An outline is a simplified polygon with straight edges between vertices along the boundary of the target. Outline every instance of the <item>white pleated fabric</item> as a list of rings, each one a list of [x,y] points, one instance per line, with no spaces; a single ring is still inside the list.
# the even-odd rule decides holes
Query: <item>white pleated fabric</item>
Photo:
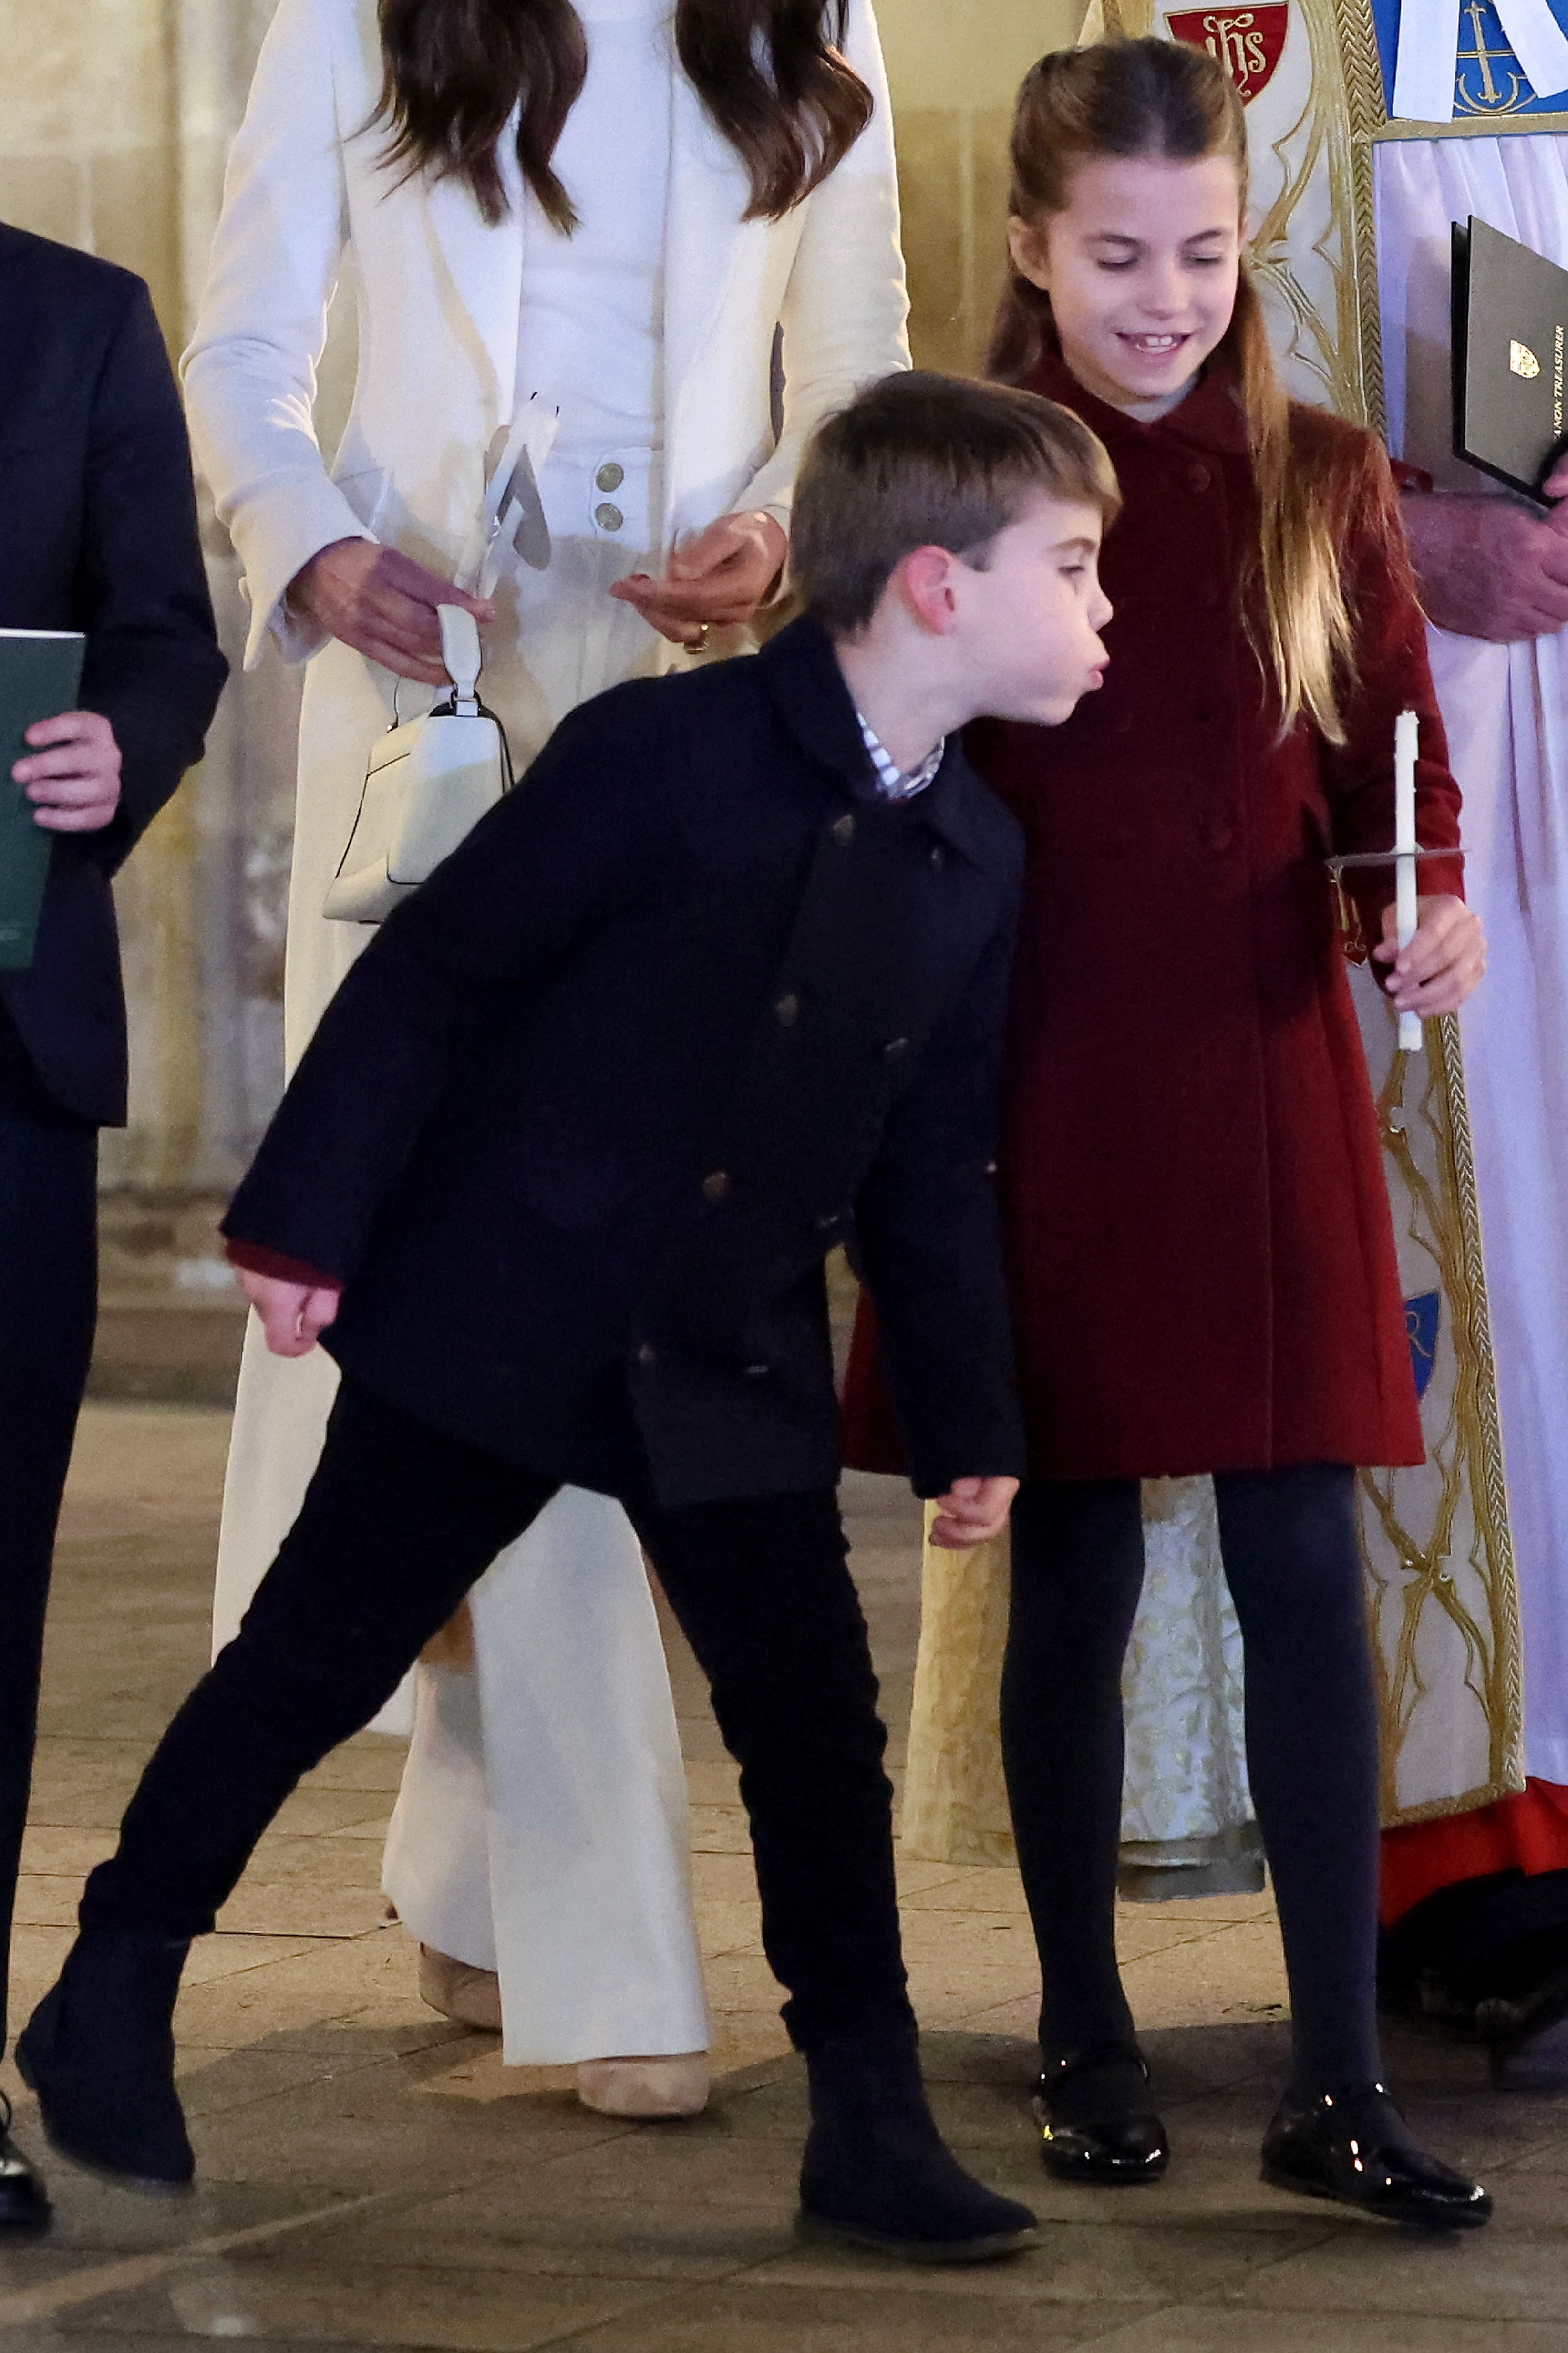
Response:
[[[1485,922],[1491,947],[1488,977],[1461,1018],[1524,1637],[1526,1769],[1531,1776],[1568,1784],[1568,633],[1504,647],[1432,629],[1430,657],[1463,801],[1468,894]],[[1449,489],[1485,492],[1496,486],[1451,456],[1448,347],[1450,224],[1472,215],[1568,267],[1568,141],[1543,133],[1383,143],[1375,151],[1384,349],[1390,446]]]

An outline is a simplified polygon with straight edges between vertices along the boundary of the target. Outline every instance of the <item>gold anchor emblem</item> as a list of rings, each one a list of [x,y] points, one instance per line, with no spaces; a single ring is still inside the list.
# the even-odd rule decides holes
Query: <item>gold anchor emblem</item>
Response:
[[[1523,343],[1514,340],[1510,343],[1510,368],[1516,375],[1528,380],[1538,377],[1541,372],[1541,364],[1531,350]]]

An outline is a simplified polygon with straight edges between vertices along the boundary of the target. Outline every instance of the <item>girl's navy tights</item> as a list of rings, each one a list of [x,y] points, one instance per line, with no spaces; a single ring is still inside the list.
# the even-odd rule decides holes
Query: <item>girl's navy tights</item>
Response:
[[[1337,1464],[1217,1475],[1215,1483],[1223,1560],[1245,1641],[1247,1751],[1252,1793],[1276,1891],[1291,1997],[1295,2086],[1306,2094],[1372,2081],[1381,2074],[1375,2002],[1379,1823],[1377,1718],[1352,1470]],[[1116,1963],[1113,1921],[1124,1766],[1121,1674],[1144,1574],[1139,1482],[1042,1481],[1025,1484],[1014,1510],[1011,1622],[1001,1702],[1005,1761],[1023,1880],[1038,1946],[1043,1980],[1042,2047],[1049,2059],[1131,2039],[1133,2028]]]

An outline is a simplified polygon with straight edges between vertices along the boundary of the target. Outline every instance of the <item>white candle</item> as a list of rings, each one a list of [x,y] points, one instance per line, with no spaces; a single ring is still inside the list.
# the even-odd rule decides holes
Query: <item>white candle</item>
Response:
[[[1417,848],[1415,770],[1418,748],[1418,720],[1415,712],[1402,712],[1396,721],[1395,760],[1396,939],[1401,948],[1408,944],[1417,928],[1417,867],[1414,853]],[[1422,1048],[1422,1025],[1419,1016],[1407,1012],[1400,1016],[1398,1043],[1402,1051],[1419,1052]]]

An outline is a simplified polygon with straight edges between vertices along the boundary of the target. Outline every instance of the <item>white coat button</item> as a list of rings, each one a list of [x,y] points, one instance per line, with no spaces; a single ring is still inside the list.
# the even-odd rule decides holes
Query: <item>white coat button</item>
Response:
[[[609,460],[600,467],[595,476],[595,486],[599,491],[608,493],[619,490],[626,479],[625,469],[616,461]]]
[[[625,518],[622,509],[611,502],[605,501],[595,509],[595,521],[605,533],[617,533],[624,527]]]

